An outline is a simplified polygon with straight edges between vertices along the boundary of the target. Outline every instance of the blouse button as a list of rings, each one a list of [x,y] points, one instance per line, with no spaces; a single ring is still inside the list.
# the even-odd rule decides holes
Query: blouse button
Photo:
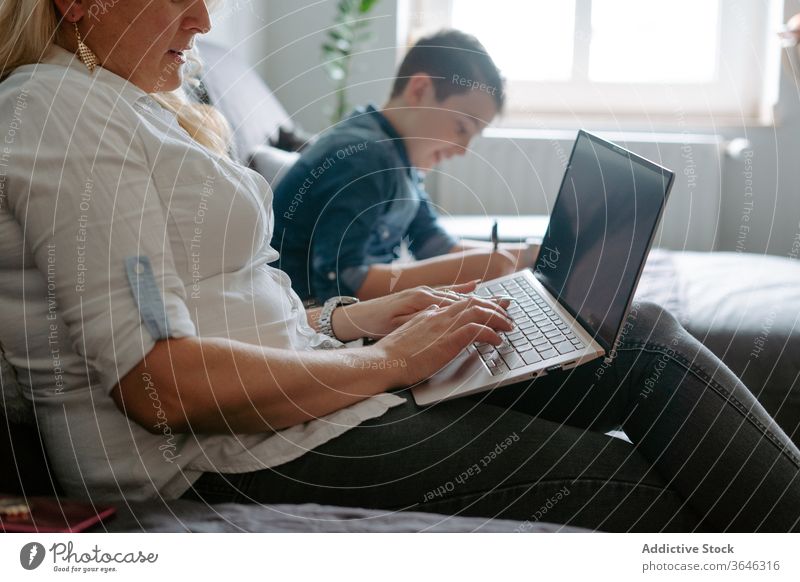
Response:
[[[389,229],[385,227],[382,229],[381,238],[385,240],[389,238],[390,234]]]
[[[336,275],[335,272],[329,272],[328,275],[328,279],[332,281],[336,279]]]

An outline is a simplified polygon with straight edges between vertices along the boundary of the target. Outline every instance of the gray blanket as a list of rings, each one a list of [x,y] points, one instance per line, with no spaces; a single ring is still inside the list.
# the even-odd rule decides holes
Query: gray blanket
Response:
[[[139,503],[120,508],[119,515],[100,528],[112,532],[305,532],[361,532],[370,533],[401,532],[583,532],[587,530],[540,522],[520,522],[468,517],[456,517],[425,513],[384,511],[324,506],[314,504],[294,505],[254,505],[222,504],[210,506],[195,502],[179,500],[177,501]]]

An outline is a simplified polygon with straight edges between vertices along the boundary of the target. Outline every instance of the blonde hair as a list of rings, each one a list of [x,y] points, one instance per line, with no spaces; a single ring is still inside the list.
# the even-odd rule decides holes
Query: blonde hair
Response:
[[[20,66],[39,63],[50,48],[60,37],[62,33],[59,27],[60,19],[52,0],[3,0],[0,4],[0,30],[7,31],[0,36],[0,82]],[[212,106],[190,102],[183,88],[175,91],[157,93],[152,96],[164,107],[175,114],[180,125],[197,142],[218,155],[227,156],[231,140],[230,126],[220,112]],[[195,55],[189,55],[195,70],[201,65]],[[207,3],[211,9],[223,0],[208,0]]]

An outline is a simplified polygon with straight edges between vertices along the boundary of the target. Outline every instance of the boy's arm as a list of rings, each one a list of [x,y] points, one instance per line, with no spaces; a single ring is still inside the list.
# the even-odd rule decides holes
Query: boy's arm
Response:
[[[540,246],[536,244],[518,243],[505,243],[499,246],[503,250],[514,256],[517,267],[516,270],[532,267],[536,262],[539,252]],[[467,251],[479,249],[485,250],[493,248],[493,243],[486,241],[481,241],[466,239],[462,239],[450,249],[449,253],[461,253]]]
[[[422,260],[446,254],[457,244],[458,240],[451,235],[439,224],[437,212],[424,189],[419,186],[418,193],[420,200],[419,208],[407,231],[407,235],[410,241],[409,249],[415,258]]]
[[[439,223],[438,214],[424,189],[420,189],[421,205],[408,230],[411,252],[420,261],[411,265],[381,265],[372,275],[368,275],[361,288],[365,294],[375,292],[383,294],[403,289],[416,284],[436,285],[452,284],[470,280],[474,278],[489,279],[532,266],[535,262],[539,251],[538,245],[518,244],[504,244],[500,249],[513,258],[513,266],[509,272],[505,261],[500,255],[492,257],[493,245],[487,242],[454,239]],[[452,260],[452,255],[463,255]],[[450,254],[450,260],[443,260]],[[457,279],[463,275],[466,279]]]
[[[503,250],[495,252],[490,248],[485,249],[473,249],[460,253],[451,253],[403,264],[374,264],[370,266],[363,283],[356,293],[361,300],[371,299],[421,285],[436,286],[464,283],[478,279],[489,280],[514,272],[517,261],[513,255]]]

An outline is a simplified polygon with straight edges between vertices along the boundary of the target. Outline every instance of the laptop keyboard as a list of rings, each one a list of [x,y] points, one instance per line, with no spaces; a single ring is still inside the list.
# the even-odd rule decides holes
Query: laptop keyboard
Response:
[[[485,297],[502,294],[511,296],[514,300],[507,310],[514,322],[515,328],[509,332],[500,332],[503,343],[496,347],[490,344],[480,342],[473,344],[486,366],[493,375],[498,375],[563,354],[569,354],[585,347],[583,343],[569,327],[539,294],[523,275],[518,277],[484,287],[475,293],[480,296]]]

